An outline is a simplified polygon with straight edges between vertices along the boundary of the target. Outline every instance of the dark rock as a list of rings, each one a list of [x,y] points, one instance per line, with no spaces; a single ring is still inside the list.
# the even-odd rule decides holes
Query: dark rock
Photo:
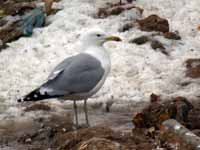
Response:
[[[142,14],[143,13],[143,9],[140,8],[132,4],[122,4],[118,3],[116,4],[111,4],[104,8],[99,8],[97,14],[96,13],[96,18],[105,18],[112,15],[118,15],[122,13],[123,11],[128,10],[135,8],[135,9],[140,10],[138,11]]]
[[[162,43],[156,40],[154,40],[151,42],[151,46],[154,50],[159,49],[165,49],[165,48]]]
[[[148,36],[142,36],[138,37],[130,41],[130,43],[134,43],[140,45],[144,44],[149,41],[149,40]]]
[[[150,102],[153,103],[157,102],[161,102],[161,100],[160,96],[153,93],[150,95]]]
[[[110,13],[112,15],[118,15],[124,11],[124,8],[120,7],[116,7],[116,8],[111,10]]]
[[[119,32],[123,32],[127,31],[135,26],[134,25],[133,23],[128,23],[124,25],[119,29]]]
[[[180,122],[184,124],[188,124],[188,115],[190,111],[191,111],[193,107],[192,105],[186,98],[182,97],[176,97],[169,101],[163,102],[159,100],[158,102],[157,100],[150,103],[149,106],[145,107],[141,112],[136,114],[133,119],[133,123],[134,123],[136,127],[141,128],[147,128],[154,127],[157,129],[159,129],[163,121],[170,119],[176,119]],[[154,96],[155,98],[155,93]]]
[[[176,120],[177,120],[182,123],[184,124],[188,124],[188,118],[189,112],[193,110],[194,107],[193,106],[186,98],[182,97],[176,97],[174,100],[174,101],[176,104],[176,113],[177,111]]]
[[[7,21],[6,20],[2,18],[1,20],[0,18],[0,27],[4,26],[5,24],[6,26]]]
[[[185,61],[186,65],[186,69],[187,68],[186,72],[186,76],[192,78],[199,78],[200,76],[200,59],[189,59]]]
[[[200,105],[199,101],[193,102],[194,104],[193,103],[194,108],[189,112],[188,120],[189,124],[189,128],[192,129],[200,129]],[[199,133],[198,135],[200,135]]]
[[[4,15],[13,15],[11,16],[19,15],[23,15],[27,12],[28,12],[36,7],[35,3],[29,2],[18,2],[8,1],[7,3],[3,3],[0,7],[0,11],[1,9],[4,13]]]
[[[164,37],[168,39],[179,40],[181,40],[180,34],[179,36],[178,33],[172,32],[166,32],[165,34],[164,32]]]
[[[159,49],[162,54],[163,52],[163,54],[168,56],[169,54],[165,49],[165,48],[162,43],[156,40],[152,40],[151,43],[151,47],[155,50]]]
[[[8,45],[6,44],[1,45],[0,43],[0,52],[4,49],[8,47]],[[0,42],[1,42],[1,41],[0,40]]]
[[[135,0],[127,0],[128,3],[132,3],[133,1],[137,1]]]
[[[95,17],[99,18],[104,18],[108,16],[107,11],[106,13],[106,8],[99,8],[97,14],[98,15]]]
[[[200,136],[200,130],[198,126],[197,129],[192,130],[192,131],[195,135]]]
[[[15,40],[16,40],[23,35],[23,32],[19,27],[17,23],[14,23],[0,30],[0,40],[2,41],[3,45],[7,43],[7,42],[11,42]]]
[[[165,33],[165,32],[169,32],[169,24],[167,20],[159,17],[160,16],[155,15],[151,15],[146,18],[141,20],[138,20],[139,25],[141,30],[144,31],[157,31]]]

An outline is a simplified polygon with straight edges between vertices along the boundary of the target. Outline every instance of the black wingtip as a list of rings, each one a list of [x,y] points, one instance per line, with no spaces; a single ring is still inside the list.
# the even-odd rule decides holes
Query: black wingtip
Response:
[[[17,100],[17,102],[21,103],[19,102],[34,101],[38,101],[46,99],[55,98],[62,97],[65,95],[48,95],[48,93],[41,94],[39,90],[40,89],[37,89],[31,92],[27,95]]]
[[[18,99],[17,98],[17,102],[23,102],[24,100],[23,96],[22,98]]]
[[[40,94],[39,89],[35,89],[35,90],[31,92],[25,96],[22,97],[17,100],[17,102],[21,103],[20,102],[30,101],[34,101],[43,100],[44,99],[43,95]]]
[[[22,102],[22,99],[18,99],[17,102]]]

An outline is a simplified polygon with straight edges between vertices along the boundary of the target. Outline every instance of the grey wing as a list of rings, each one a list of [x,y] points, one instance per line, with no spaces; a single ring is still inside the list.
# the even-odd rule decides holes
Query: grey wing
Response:
[[[75,93],[83,93],[88,92],[94,88],[102,78],[104,74],[104,70],[102,67],[100,62],[95,58],[89,55],[85,54],[80,54],[71,58],[70,63],[63,67],[61,68],[64,68],[61,72],[57,74],[57,76],[50,80],[46,83],[43,86],[44,89],[48,89],[51,95],[63,95]]]
[[[73,57],[76,57],[74,56],[70,57],[69,57],[64,60],[59,64],[55,67],[48,77],[48,80],[52,80],[57,76],[63,71],[64,71],[64,69],[68,66],[69,66],[73,59]]]

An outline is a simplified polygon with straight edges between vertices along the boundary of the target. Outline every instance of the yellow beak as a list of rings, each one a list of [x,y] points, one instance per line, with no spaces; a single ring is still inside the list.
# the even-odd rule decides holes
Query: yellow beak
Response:
[[[118,41],[118,42],[123,40],[120,40],[122,39],[116,36],[108,36],[110,37],[106,37],[106,41]]]

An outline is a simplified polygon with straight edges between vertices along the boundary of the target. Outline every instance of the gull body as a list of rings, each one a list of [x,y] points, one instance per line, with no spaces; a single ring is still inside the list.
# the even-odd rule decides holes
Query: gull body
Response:
[[[78,120],[76,100],[84,100],[84,108],[86,120],[87,125],[89,126],[89,123],[87,109],[87,99],[99,91],[99,90],[103,85],[109,72],[110,72],[111,64],[109,55],[103,45],[107,41],[121,41],[118,37],[111,36],[107,36],[104,32],[100,31],[88,31],[81,39],[83,46],[84,51],[77,55],[67,58],[60,63],[55,68],[50,74],[47,81],[36,89],[29,93],[29,94],[18,100],[18,102],[25,101],[37,101],[45,99],[56,98],[68,100],[73,100],[74,102],[75,119],[76,123],[76,127],[78,127]]]
[[[105,81],[107,76],[108,76],[109,73],[111,68],[111,63],[109,54],[107,53],[104,47],[89,47],[85,52],[85,53],[90,55],[94,57],[100,61],[102,66],[104,70],[104,74],[102,78],[98,83],[88,94],[91,96],[93,95],[101,88]]]

